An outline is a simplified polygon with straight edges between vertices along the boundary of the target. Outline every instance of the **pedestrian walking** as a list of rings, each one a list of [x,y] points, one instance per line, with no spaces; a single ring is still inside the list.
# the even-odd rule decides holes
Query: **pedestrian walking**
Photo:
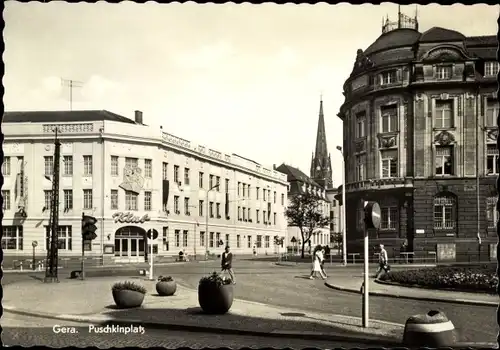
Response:
[[[323,274],[325,277],[326,278],[328,277],[324,269],[324,265],[326,258],[325,260],[326,256],[326,251],[324,247],[321,251],[322,257],[323,257],[320,265],[321,266],[321,270]]]
[[[311,275],[310,273],[309,279],[313,279],[315,278],[317,273],[319,273],[321,277],[322,277],[325,281],[326,277],[322,269],[321,264],[322,263],[324,259],[323,254],[321,250],[321,246],[317,246],[314,250],[313,255],[313,261]]]
[[[380,249],[379,260],[379,267],[375,276],[375,279],[379,277],[382,270],[386,273],[390,272],[390,267],[388,263],[388,256],[383,244],[378,245]]]
[[[236,284],[233,270],[232,269],[232,259],[233,255],[230,251],[230,247],[226,246],[221,258],[221,272],[223,272],[227,271],[229,274],[231,278],[233,284]]]

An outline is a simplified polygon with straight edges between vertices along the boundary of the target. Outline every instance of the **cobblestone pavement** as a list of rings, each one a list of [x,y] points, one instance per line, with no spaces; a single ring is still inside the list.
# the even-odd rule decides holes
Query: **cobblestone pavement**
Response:
[[[139,347],[143,348],[154,347],[174,348],[187,347],[199,349],[208,347],[213,348],[223,347],[236,348],[248,347],[253,348],[271,347],[280,348],[294,348],[299,349],[315,347],[323,349],[330,349],[338,347],[352,348],[356,347],[367,348],[370,344],[339,343],[328,341],[320,341],[312,339],[263,337],[240,335],[228,335],[193,332],[174,331],[154,329],[145,329],[144,334],[96,334],[90,333],[86,324],[23,316],[10,313],[4,313],[1,322],[3,330],[2,339],[4,346],[22,346],[26,347],[37,345],[58,348],[72,346],[82,347],[95,346],[99,348],[122,347]],[[76,327],[77,334],[56,334],[52,327],[57,324],[68,327]]]

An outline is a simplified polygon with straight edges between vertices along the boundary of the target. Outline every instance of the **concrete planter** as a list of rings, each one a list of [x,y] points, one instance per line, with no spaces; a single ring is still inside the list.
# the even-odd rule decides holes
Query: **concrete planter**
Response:
[[[141,306],[144,300],[145,294],[137,291],[127,290],[113,290],[112,293],[114,301],[118,308],[135,308]]]
[[[203,283],[198,286],[198,298],[199,304],[202,309],[205,313],[212,314],[224,314],[228,312],[232,305],[233,301],[233,286],[229,284],[227,285],[218,285],[215,283]]]
[[[159,296],[171,296],[175,294],[177,287],[177,283],[173,280],[171,281],[160,281],[156,283],[156,290]]]

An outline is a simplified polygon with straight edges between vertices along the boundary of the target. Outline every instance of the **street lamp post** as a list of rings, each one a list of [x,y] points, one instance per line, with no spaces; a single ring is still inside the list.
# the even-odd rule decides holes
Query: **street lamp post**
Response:
[[[342,210],[341,216],[342,224],[342,242],[343,258],[343,262],[344,266],[347,266],[347,257],[346,234],[346,206],[345,189],[346,185],[345,164],[345,157],[341,146],[337,146],[337,151],[338,149],[342,156],[342,206],[341,210]]]
[[[217,188],[221,185],[220,184],[216,184],[208,189],[206,193],[206,214],[205,212],[206,220],[206,230],[205,234],[207,238],[209,235],[209,231],[208,233],[209,227],[209,192],[216,188]],[[206,248],[205,249],[206,260],[208,260],[208,244],[205,244]]]

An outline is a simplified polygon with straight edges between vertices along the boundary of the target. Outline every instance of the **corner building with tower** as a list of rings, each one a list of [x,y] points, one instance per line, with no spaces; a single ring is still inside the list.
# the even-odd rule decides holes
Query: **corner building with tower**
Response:
[[[35,249],[36,259],[44,259],[47,254],[49,220],[54,163],[54,131],[56,127],[61,145],[60,150],[58,256],[62,259],[79,258],[84,244],[85,256],[108,263],[145,261],[148,254],[146,232],[151,229],[158,231],[158,238],[152,244],[157,261],[175,256],[182,250],[190,255],[220,254],[228,243],[235,254],[269,254],[275,252],[274,236],[285,237],[287,224],[284,215],[287,198],[287,180],[286,175],[235,154],[223,153],[170,134],[166,131],[144,125],[141,111],[136,111],[134,120],[106,111],[55,111],[51,112],[5,112],[2,125],[4,158],[2,169],[4,180],[2,191],[4,206],[2,247],[5,267],[9,260],[31,259],[33,241],[39,243]],[[82,214],[97,218],[97,238],[91,241],[82,241]]]
[[[438,261],[483,261],[496,259],[496,228],[497,221],[495,180],[499,173],[496,143],[498,132],[496,121],[499,113],[499,105],[496,92],[499,67],[496,56],[498,42],[495,36],[481,36],[467,37],[457,31],[434,27],[422,33],[418,31],[418,20],[399,13],[397,22],[384,21],[381,36],[364,51],[359,49],[353,69],[344,86],[345,100],[338,115],[344,122],[344,149],[346,181],[346,212],[348,253],[363,253],[363,200],[378,201],[381,209],[381,228],[369,233],[371,250],[380,243],[385,245],[391,259],[399,257],[401,245],[406,242],[415,259],[431,259],[436,257]]]

